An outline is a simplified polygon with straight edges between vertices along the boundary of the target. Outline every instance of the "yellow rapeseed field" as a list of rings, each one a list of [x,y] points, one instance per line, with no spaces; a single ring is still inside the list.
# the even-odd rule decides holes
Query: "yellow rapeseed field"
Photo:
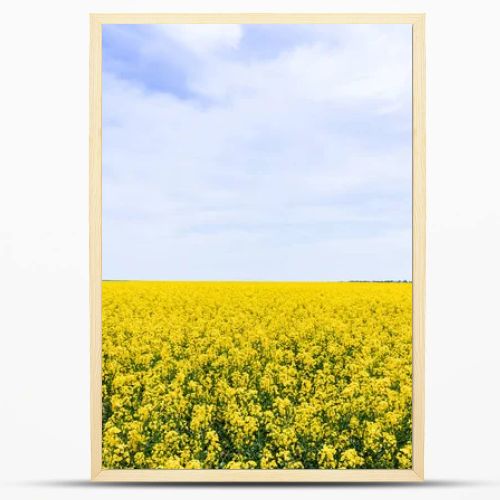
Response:
[[[105,468],[140,468],[163,469],[194,468],[384,468],[411,468],[412,332],[411,283],[254,283],[232,282],[136,282],[103,282],[103,464]]]

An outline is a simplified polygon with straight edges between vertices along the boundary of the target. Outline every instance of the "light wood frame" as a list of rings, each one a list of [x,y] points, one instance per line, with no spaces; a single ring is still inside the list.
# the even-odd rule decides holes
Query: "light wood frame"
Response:
[[[91,409],[91,479],[95,481],[120,482],[152,481],[159,482],[392,482],[422,481],[424,477],[424,326],[425,300],[425,43],[425,14],[287,14],[283,13],[221,14],[152,14],[90,14],[90,188],[90,253]],[[411,24],[413,32],[413,264],[413,424],[412,432],[413,468],[408,470],[218,470],[107,470],[102,468],[101,446],[102,442],[101,345],[101,249],[102,225],[101,214],[102,92],[102,24],[190,24]]]

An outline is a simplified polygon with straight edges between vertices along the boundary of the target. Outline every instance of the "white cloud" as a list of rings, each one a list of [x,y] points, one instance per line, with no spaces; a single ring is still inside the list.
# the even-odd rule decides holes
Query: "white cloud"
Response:
[[[319,37],[303,45],[295,47],[270,60],[248,62],[236,60],[220,59],[201,67],[190,83],[193,89],[202,94],[218,98],[250,97],[257,95],[259,99],[265,96],[271,100],[301,99],[310,102],[327,102],[352,105],[353,101],[359,105],[368,100],[387,105],[400,105],[410,93],[412,59],[411,54],[411,34],[409,26],[406,33],[397,31],[393,36],[383,35],[378,27],[356,27],[351,30],[363,36],[354,36],[348,31],[341,41],[337,39],[334,44],[325,37]],[[342,48],[335,48],[341,42]]]
[[[237,48],[242,35],[242,30],[239,25],[227,24],[220,25],[204,24],[174,24],[170,25],[157,25],[157,27],[167,38],[167,43],[173,40],[185,48],[198,54],[203,55],[220,50],[234,49]]]
[[[204,98],[182,99],[167,93],[142,91],[137,85],[107,74],[104,79],[104,138],[103,245],[105,278],[194,279],[383,279],[409,278],[411,274],[411,135],[410,110],[411,32],[393,37],[363,29],[360,38],[348,30],[341,41],[330,42],[321,32],[318,40],[283,52],[272,60],[254,60],[250,62],[216,53],[216,47],[230,47],[240,35],[214,30],[202,45],[203,31],[183,25],[180,31],[167,29],[196,53],[212,44],[210,62],[189,73],[188,85]]]

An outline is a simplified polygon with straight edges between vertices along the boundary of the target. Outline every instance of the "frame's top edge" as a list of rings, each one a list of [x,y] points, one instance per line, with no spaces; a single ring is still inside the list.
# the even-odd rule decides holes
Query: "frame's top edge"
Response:
[[[190,23],[194,24],[211,23],[229,24],[236,23],[240,24],[269,23],[283,24],[288,23],[304,24],[308,23],[345,24],[414,24],[425,20],[425,13],[336,13],[328,12],[294,13],[264,12],[232,13],[173,13],[89,13],[91,22],[99,24],[121,24]]]

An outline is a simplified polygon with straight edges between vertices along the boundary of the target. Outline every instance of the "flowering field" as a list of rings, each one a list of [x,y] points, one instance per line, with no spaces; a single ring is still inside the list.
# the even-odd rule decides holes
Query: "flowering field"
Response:
[[[103,282],[103,467],[108,468],[137,468],[166,469],[191,468],[411,468],[411,422],[412,352],[411,345],[412,291],[410,283],[248,283],[226,282],[132,282]]]

